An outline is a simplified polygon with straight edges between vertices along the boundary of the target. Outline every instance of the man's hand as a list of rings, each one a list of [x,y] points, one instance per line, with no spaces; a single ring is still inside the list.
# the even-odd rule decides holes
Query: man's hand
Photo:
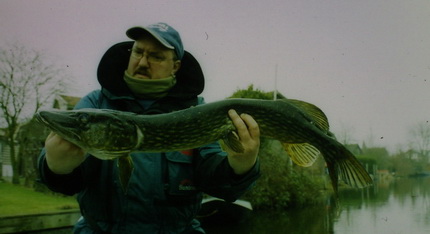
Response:
[[[235,127],[236,127],[240,142],[241,142],[244,149],[244,153],[239,153],[235,152],[227,147],[228,161],[233,170],[235,174],[240,175],[244,174],[250,170],[254,165],[256,161],[258,155],[260,144],[260,134],[259,127],[257,123],[250,115],[246,114],[242,114],[239,116],[235,110],[230,110],[228,113]]]
[[[56,174],[69,174],[85,160],[85,152],[80,148],[56,134],[53,132],[51,132],[45,141],[46,157],[47,164],[50,170]]]

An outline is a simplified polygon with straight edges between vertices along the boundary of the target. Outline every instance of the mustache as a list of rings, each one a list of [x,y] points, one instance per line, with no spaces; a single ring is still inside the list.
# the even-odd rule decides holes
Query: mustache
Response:
[[[149,76],[150,74],[148,70],[146,69],[148,68],[139,68],[135,70],[134,75],[137,74],[146,75],[144,76]]]

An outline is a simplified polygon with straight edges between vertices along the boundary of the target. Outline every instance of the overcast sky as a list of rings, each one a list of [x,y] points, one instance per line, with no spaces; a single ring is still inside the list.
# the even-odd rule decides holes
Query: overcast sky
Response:
[[[71,95],[82,96],[94,89],[99,88],[96,77],[97,64],[107,48],[117,42],[128,40],[124,33],[128,27],[139,25],[146,25],[158,22],[167,22],[181,33],[185,49],[191,52],[200,62],[206,75],[206,88],[203,94],[207,102],[220,100],[251,84],[265,91],[272,91],[275,87],[287,97],[304,100],[318,105],[328,116],[334,133],[341,134],[346,131],[355,142],[360,144],[364,141],[371,146],[388,146],[393,152],[400,146],[406,147],[410,140],[409,131],[416,123],[430,121],[430,0],[366,0],[356,1],[332,0],[294,1],[290,0],[264,1],[239,0],[233,1],[222,0],[212,1],[195,0],[155,1],[113,1],[101,0],[83,1],[71,0],[65,1],[43,0],[0,0],[0,44],[17,41],[28,47],[42,51],[61,64],[70,74],[74,84],[80,89]]]

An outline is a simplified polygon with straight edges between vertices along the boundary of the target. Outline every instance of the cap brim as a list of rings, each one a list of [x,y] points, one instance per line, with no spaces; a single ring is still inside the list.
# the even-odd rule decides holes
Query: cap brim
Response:
[[[171,45],[154,31],[150,29],[142,27],[132,27],[126,31],[126,35],[130,38],[134,40],[138,40],[140,38],[144,35],[150,35],[156,39],[164,46],[167,48],[171,49],[175,49],[175,47]]]

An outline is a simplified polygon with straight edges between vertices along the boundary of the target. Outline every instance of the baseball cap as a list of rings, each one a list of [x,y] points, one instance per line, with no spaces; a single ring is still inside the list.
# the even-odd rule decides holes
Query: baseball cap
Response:
[[[126,31],[126,35],[130,38],[134,40],[138,40],[141,36],[148,33],[158,40],[161,44],[170,49],[174,50],[178,59],[182,59],[184,52],[183,46],[180,35],[174,28],[169,25],[165,23],[159,22],[161,23],[152,24],[148,26],[144,27],[138,26],[130,28]]]

